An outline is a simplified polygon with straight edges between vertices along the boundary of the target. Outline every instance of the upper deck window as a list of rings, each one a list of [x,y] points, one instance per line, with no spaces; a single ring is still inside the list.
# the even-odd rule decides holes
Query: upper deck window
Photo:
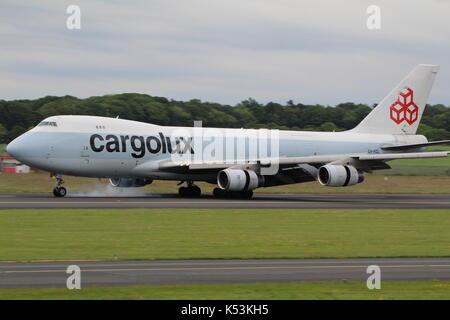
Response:
[[[44,121],[40,123],[39,122],[38,126],[50,126],[57,127],[57,123],[55,122]]]

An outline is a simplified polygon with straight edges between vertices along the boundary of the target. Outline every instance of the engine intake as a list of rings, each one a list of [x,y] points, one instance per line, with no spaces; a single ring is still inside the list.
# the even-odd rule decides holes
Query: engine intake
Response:
[[[132,187],[142,187],[146,185],[151,184],[153,181],[150,179],[130,178],[111,178],[110,180],[110,184],[115,187],[125,188]]]
[[[265,179],[261,176],[258,176],[255,172],[251,170],[229,169],[225,169],[218,173],[217,182],[218,186],[222,189],[228,191],[247,191],[255,189],[263,185]]]
[[[334,187],[355,185],[364,181],[364,176],[362,172],[358,171],[355,167],[348,165],[326,165],[319,168],[318,176],[318,180],[321,185]]]

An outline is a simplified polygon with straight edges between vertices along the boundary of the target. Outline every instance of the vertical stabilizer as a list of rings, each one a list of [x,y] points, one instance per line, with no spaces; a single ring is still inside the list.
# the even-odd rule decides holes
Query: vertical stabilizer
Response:
[[[415,67],[386,97],[351,131],[365,133],[406,134],[415,134],[419,124],[430,92],[435,78],[440,66],[435,65],[428,65],[422,64]]]

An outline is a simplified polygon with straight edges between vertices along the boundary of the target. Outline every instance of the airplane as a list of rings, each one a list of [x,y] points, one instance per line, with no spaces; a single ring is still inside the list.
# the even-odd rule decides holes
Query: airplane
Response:
[[[395,159],[447,157],[450,152],[425,152],[426,147],[441,144],[448,144],[450,140],[428,142],[427,138],[416,133],[439,66],[422,64],[415,67],[354,129],[340,132],[281,131],[271,131],[266,141],[259,130],[177,127],[162,126],[123,119],[92,116],[64,115],[48,117],[33,128],[8,144],[6,151],[18,160],[34,168],[49,172],[57,179],[53,191],[54,197],[65,197],[68,191],[63,186],[63,175],[103,178],[109,178],[112,185],[120,188],[145,186],[156,180],[172,180],[187,184],[179,188],[179,195],[185,197],[199,197],[202,191],[194,182],[203,181],[217,185],[213,192],[214,196],[220,198],[251,198],[256,188],[315,181],[324,186],[335,187],[351,186],[363,182],[365,173],[390,168],[387,162]],[[264,139],[270,152],[259,153],[264,147],[261,143]],[[208,146],[215,142],[221,141],[212,152]],[[237,143],[241,146],[237,153]]]

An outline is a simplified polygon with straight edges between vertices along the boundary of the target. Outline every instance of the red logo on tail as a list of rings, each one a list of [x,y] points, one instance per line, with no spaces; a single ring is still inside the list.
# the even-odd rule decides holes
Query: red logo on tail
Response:
[[[395,123],[399,124],[405,121],[410,125],[416,122],[418,118],[418,106],[414,103],[413,98],[413,90],[409,88],[405,88],[401,93],[400,91],[397,101],[391,105],[390,110],[390,117]]]

